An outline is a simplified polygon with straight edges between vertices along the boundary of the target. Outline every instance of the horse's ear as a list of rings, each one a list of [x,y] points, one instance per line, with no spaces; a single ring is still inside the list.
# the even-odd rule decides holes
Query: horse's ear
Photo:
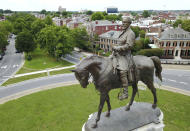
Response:
[[[69,71],[76,72],[76,69],[73,69]]]

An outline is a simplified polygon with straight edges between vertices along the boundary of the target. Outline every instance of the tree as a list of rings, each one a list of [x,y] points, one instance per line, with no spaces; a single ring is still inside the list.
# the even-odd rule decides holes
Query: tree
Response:
[[[93,13],[93,11],[89,10],[85,13],[88,15],[92,15]]]
[[[4,49],[8,44],[6,35],[2,32],[0,32],[0,55],[2,53]]]
[[[144,18],[150,17],[150,13],[146,10],[144,10],[142,14]]]
[[[135,12],[131,12],[132,17],[133,16],[136,16],[138,14]]]
[[[182,28],[187,31],[190,32],[190,20],[184,20],[182,23]]]
[[[4,13],[3,9],[0,9],[0,13],[3,14]]]
[[[31,55],[29,53],[33,51],[34,51],[34,50],[36,47],[36,45],[33,39],[32,34],[28,31],[26,30],[18,34],[16,38],[16,42],[15,46],[18,51],[22,52],[26,52],[27,58],[29,61],[31,57]]]
[[[8,10],[4,10],[4,13],[12,13],[12,11],[7,9]]]
[[[34,21],[31,26],[31,31],[34,37],[36,38],[38,34],[41,30],[42,29],[45,27],[45,21],[40,19],[38,19]]]
[[[14,23],[13,25],[14,29],[13,28],[13,33],[17,35],[18,34],[23,31],[27,29],[26,26],[27,26],[26,23],[23,18],[18,18]]]
[[[40,10],[40,14],[46,14],[47,12],[44,8],[41,12]]]
[[[135,34],[135,38],[139,37],[140,28],[138,26],[136,27],[131,27],[131,28]]]
[[[104,16],[102,12],[95,12],[97,13],[93,13],[91,17],[91,20],[103,20],[104,18]]]
[[[68,16],[68,12],[67,11],[63,11],[62,13],[62,17],[67,18]]]
[[[181,19],[177,19],[174,23],[173,26],[174,28],[178,27],[179,24],[182,24],[183,21]]]
[[[47,16],[46,17],[44,21],[45,21],[45,24],[49,25],[53,25],[53,23],[52,19],[49,15]]]
[[[13,31],[13,27],[11,23],[12,22],[10,22],[6,20],[1,22],[0,23],[0,31],[6,35],[6,36],[10,35],[8,34]]]
[[[90,46],[88,33],[87,32],[85,28],[76,28],[72,30],[72,34],[74,42],[74,45],[79,48],[85,50],[89,50]]]
[[[138,33],[140,33],[140,37],[143,38],[145,38],[145,32],[146,31],[142,30]]]
[[[122,14],[118,15],[113,14],[109,15],[107,15],[106,14],[105,19],[111,21],[122,20]]]
[[[41,48],[46,49],[50,55],[55,57],[59,58],[64,55],[71,52],[73,49],[74,45],[73,38],[72,38],[70,30],[66,27],[60,27],[52,25],[51,26],[47,26],[40,31],[37,37],[37,38],[36,42],[39,43],[40,47]]]

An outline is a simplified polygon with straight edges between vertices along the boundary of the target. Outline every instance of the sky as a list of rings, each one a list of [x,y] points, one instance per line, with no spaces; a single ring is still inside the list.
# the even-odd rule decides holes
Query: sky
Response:
[[[13,11],[40,11],[44,9],[48,11],[57,11],[59,6],[61,6],[67,10],[68,11],[78,11],[88,9],[86,10],[99,11],[105,11],[106,7],[108,7],[112,6],[117,7],[119,11],[126,10],[190,10],[190,0],[0,0],[0,9],[9,9]]]

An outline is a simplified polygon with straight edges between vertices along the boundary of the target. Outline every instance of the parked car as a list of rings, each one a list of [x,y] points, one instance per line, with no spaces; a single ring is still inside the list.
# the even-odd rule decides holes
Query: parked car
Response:
[[[4,59],[3,58],[3,55],[0,54],[0,60]]]

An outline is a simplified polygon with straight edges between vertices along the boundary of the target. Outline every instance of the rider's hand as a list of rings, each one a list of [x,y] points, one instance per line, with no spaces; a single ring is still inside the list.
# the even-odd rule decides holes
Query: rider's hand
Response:
[[[113,46],[113,50],[115,51],[119,51],[121,49],[119,47],[115,46]]]

